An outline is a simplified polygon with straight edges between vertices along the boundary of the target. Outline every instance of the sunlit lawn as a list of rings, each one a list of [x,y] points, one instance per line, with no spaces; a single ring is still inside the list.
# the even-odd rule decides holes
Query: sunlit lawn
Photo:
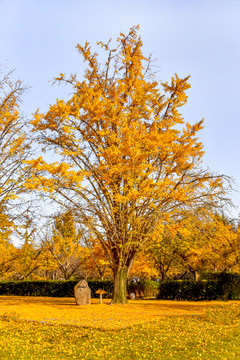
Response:
[[[103,305],[99,305],[99,300],[93,300],[93,305],[77,307],[72,298],[52,298],[10,297],[0,296],[0,355],[0,359],[156,359],[240,359],[240,302],[184,302],[145,300],[130,301],[128,305],[109,306],[109,300],[105,300]]]

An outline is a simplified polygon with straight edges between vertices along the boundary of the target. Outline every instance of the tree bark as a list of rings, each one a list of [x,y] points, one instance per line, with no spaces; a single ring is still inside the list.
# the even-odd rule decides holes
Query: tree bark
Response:
[[[196,271],[195,269],[194,274],[194,279],[196,282],[200,280],[200,275],[197,269]]]
[[[122,268],[121,268],[115,273],[114,274],[114,283],[113,300],[112,298],[111,304],[126,304],[127,302],[127,284],[128,268],[126,267]]]

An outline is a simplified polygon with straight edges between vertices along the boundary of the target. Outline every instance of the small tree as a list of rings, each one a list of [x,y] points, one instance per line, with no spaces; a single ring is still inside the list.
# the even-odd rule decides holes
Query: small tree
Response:
[[[12,244],[10,239],[14,226],[13,222],[12,221],[8,215],[6,214],[4,206],[0,206],[0,279],[3,279],[8,278],[12,276],[13,266],[13,262],[17,256],[16,249],[13,244]]]
[[[76,272],[85,261],[85,257],[87,250],[82,247],[80,243],[81,234],[77,228],[72,211],[68,211],[62,214],[59,214],[55,217],[51,233],[44,239],[42,246],[44,253],[45,262],[46,262],[46,258],[50,260],[52,267],[58,270],[63,278],[67,280],[76,273]]]
[[[63,73],[55,80],[72,86],[73,94],[69,101],[58,100],[45,115],[37,112],[32,125],[44,150],[52,149],[61,157],[61,162],[48,163],[41,157],[30,162],[33,172],[26,185],[29,189],[37,189],[49,192],[52,198],[66,206],[72,205],[78,214],[79,221],[93,233],[100,242],[112,269],[114,278],[114,291],[112,303],[126,303],[127,277],[138,251],[151,240],[157,224],[167,221],[168,214],[176,207],[203,206],[207,203],[215,203],[224,196],[222,177],[213,175],[200,167],[203,147],[195,135],[202,127],[203,120],[193,125],[185,122],[178,109],[187,102],[186,90],[190,87],[188,83],[189,76],[181,80],[176,74],[170,84],[164,83],[160,92],[158,83],[151,75],[151,58],[143,56],[141,39],[137,34],[138,27],[133,27],[127,36],[120,34],[116,47],[111,48],[109,44],[97,43],[107,52],[107,60],[103,66],[98,62],[97,53],[92,53],[88,43],[83,46],[77,45],[78,50],[89,65],[81,81],[75,73],[68,78]]]

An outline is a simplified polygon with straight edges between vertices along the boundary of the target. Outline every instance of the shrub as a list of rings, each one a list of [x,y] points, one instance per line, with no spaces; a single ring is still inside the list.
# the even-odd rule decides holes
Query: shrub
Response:
[[[38,296],[61,297],[74,297],[74,287],[77,283],[77,281],[4,281],[0,283],[0,295],[7,295],[30,296]],[[94,292],[98,290],[98,289],[102,289],[106,291],[105,297],[111,297],[113,292],[113,282],[108,280],[99,281],[97,280],[89,280],[88,284],[91,290],[91,294],[92,298],[96,298],[100,296]]]
[[[204,280],[196,282],[189,280],[169,280],[161,282],[159,286],[159,291],[157,297],[158,299],[177,300],[191,300],[195,301],[200,300],[218,300],[238,299],[240,296],[240,278],[234,276],[234,282],[231,278],[219,277],[218,279],[208,280]]]
[[[223,272],[221,273],[207,273],[203,275],[203,278],[214,281],[218,284],[217,285],[219,292],[219,296],[224,300],[235,300],[239,299],[240,295],[240,274],[235,273]]]
[[[180,293],[181,291],[180,289],[182,280],[167,280],[162,282],[161,282],[159,286],[159,292],[157,296],[157,299],[174,300],[176,299],[177,301],[180,297]]]

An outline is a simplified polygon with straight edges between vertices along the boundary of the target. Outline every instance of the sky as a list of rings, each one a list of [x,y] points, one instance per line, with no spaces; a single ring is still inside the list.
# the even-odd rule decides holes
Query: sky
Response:
[[[0,61],[2,73],[14,68],[14,79],[21,79],[29,89],[23,98],[22,110],[29,119],[38,107],[42,113],[58,98],[68,99],[69,89],[52,85],[52,80],[60,73],[68,74],[83,71],[85,67],[76,49],[78,43],[82,45],[88,40],[94,50],[98,52],[97,41],[107,42],[111,38],[116,39],[121,32],[127,34],[131,26],[139,24],[140,28],[139,33],[143,42],[143,51],[145,55],[152,54],[158,68],[158,81],[170,81],[176,72],[181,78],[190,75],[191,88],[188,92],[188,103],[181,109],[186,121],[193,123],[205,117],[205,126],[199,135],[205,149],[204,162],[215,173],[228,175],[234,179],[234,191],[231,197],[236,208],[231,210],[232,217],[237,217],[240,210],[240,172],[239,149],[240,121],[239,116],[240,94],[240,0],[70,0],[0,0]]]

